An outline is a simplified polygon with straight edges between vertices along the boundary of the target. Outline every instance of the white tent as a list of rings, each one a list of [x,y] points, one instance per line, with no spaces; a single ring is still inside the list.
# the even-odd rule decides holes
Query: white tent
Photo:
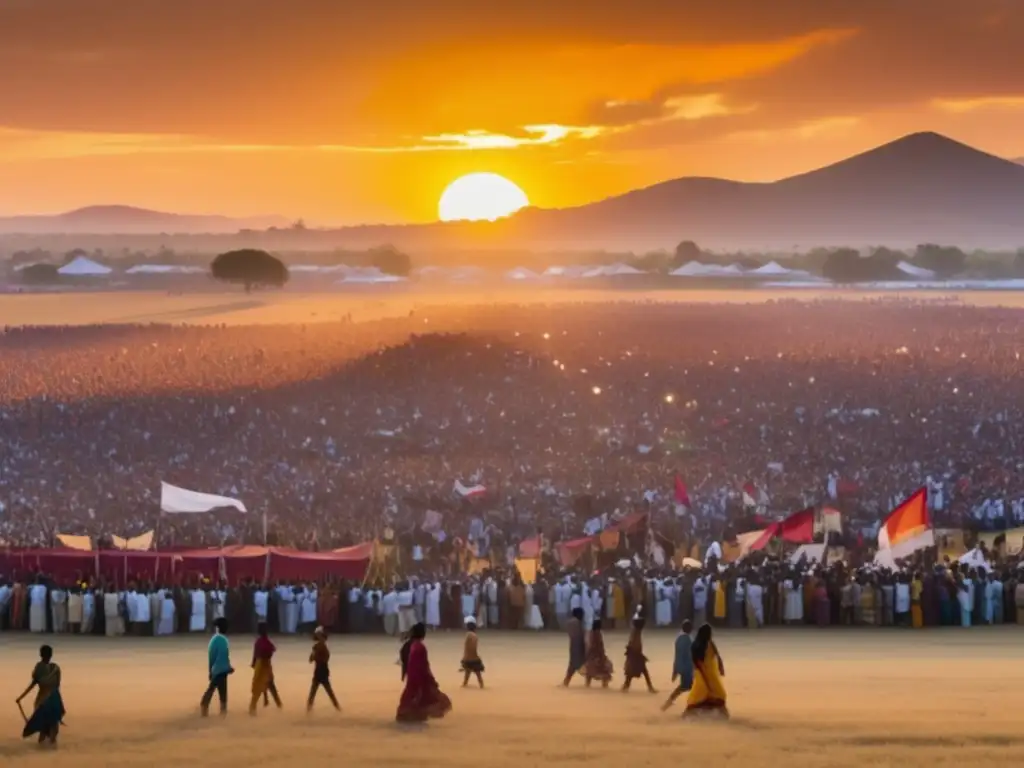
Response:
[[[791,274],[793,272],[774,261],[770,261],[770,262],[751,271],[751,274],[761,276],[782,276]]]
[[[130,275],[148,274],[153,275],[158,274],[162,275],[167,274],[203,274],[208,271],[206,268],[198,266],[168,265],[150,264],[134,265],[124,273]]]
[[[103,276],[111,274],[113,270],[105,266],[85,257],[77,257],[70,262],[59,269],[58,274],[66,276]]]
[[[534,272],[528,269],[521,267],[517,267],[504,274],[505,279],[518,281],[538,279],[539,276]]]
[[[623,276],[628,276],[641,275],[645,274],[643,271],[625,263],[618,262],[605,268],[605,275],[610,277]]]
[[[708,265],[695,261],[691,261],[686,264],[676,269],[669,273],[670,276],[688,277],[703,276],[713,273],[718,267],[712,265]]]
[[[571,266],[551,266],[544,270],[543,277],[569,278],[568,279],[578,278],[584,276],[587,272],[591,271],[592,267],[579,265]]]
[[[905,261],[900,261],[897,265],[897,269],[904,274],[912,277],[924,279],[931,279],[937,277],[934,271],[922,268]]]

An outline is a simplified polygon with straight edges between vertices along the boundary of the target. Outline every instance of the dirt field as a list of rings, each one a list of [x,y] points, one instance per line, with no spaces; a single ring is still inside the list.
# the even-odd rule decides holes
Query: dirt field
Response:
[[[856,291],[774,290],[708,290],[666,291],[519,289],[501,291],[485,286],[449,291],[425,288],[327,293],[286,292],[249,295],[237,292],[174,295],[163,292],[85,292],[0,295],[0,325],[66,325],[123,323],[252,324],[333,322],[350,313],[358,321],[406,314],[413,309],[442,304],[449,307],[502,303],[510,304],[629,301],[700,302],[763,302],[782,299],[814,300],[823,298],[864,300],[882,295]],[[923,300],[953,296],[966,303],[987,306],[1024,307],[1024,292],[981,291],[944,294],[925,291],[907,294]],[[891,299],[898,294],[883,294]]]
[[[433,670],[455,706],[448,718],[421,728],[396,725],[393,720],[400,689],[396,643],[378,638],[333,638],[332,677],[345,711],[338,717],[323,698],[309,718],[302,707],[310,678],[305,640],[280,640],[274,669],[286,709],[260,709],[257,719],[247,717],[250,641],[237,637],[231,644],[237,673],[232,679],[229,717],[199,719],[196,706],[205,684],[205,640],[197,637],[133,640],[62,638],[53,645],[65,676],[63,691],[69,714],[58,752],[41,751],[32,740],[20,741],[21,718],[13,701],[27,682],[40,639],[24,635],[0,637],[0,677],[6,704],[0,707],[0,762],[16,759],[19,766],[231,766],[344,765],[491,767],[587,763],[620,767],[698,765],[769,766],[1012,765],[1024,760],[1024,738],[1020,726],[1020,633],[1015,626],[992,629],[911,631],[775,630],[721,634],[718,641],[726,664],[732,722],[682,722],[679,707],[665,715],[658,710],[663,696],[650,696],[641,686],[628,693],[558,686],[566,659],[566,641],[560,634],[481,635],[481,654],[487,665],[487,690],[458,688],[461,635],[428,636]],[[663,693],[669,689],[673,632],[647,632],[646,647],[656,683]],[[609,633],[607,641],[619,682],[625,635]]]

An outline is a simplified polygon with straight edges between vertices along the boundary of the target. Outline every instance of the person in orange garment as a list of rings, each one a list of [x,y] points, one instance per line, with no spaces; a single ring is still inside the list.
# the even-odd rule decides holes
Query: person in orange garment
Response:
[[[273,698],[278,709],[282,708],[282,703],[275,685],[272,663],[272,658],[276,649],[269,637],[266,622],[259,622],[257,628],[258,636],[254,644],[252,667],[253,671],[252,694],[249,709],[250,715],[255,715],[260,697],[264,697],[264,706],[269,706],[269,696]]]
[[[411,628],[409,641],[403,646],[401,655],[402,667],[402,678],[405,684],[396,713],[396,722],[423,722],[429,719],[441,719],[452,709],[451,700],[441,691],[431,671],[426,647],[424,643],[426,628],[423,623],[417,623]]]

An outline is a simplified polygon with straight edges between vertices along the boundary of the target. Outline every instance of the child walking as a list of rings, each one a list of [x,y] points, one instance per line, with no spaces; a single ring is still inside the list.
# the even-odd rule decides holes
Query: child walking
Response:
[[[330,653],[326,643],[326,633],[322,626],[317,628],[314,633],[314,644],[309,659],[315,666],[310,690],[307,702],[307,713],[312,711],[313,704],[318,690],[322,687],[336,710],[342,711],[333,691],[330,681],[329,663]]]
[[[477,627],[475,618],[471,616],[465,617],[466,633],[461,669],[464,673],[463,689],[468,686],[471,675],[475,675],[480,688],[485,687],[482,676],[484,666],[478,652],[478,636],[476,631]]]
[[[633,679],[643,677],[646,683],[649,693],[656,694],[647,666],[647,657],[643,654],[642,639],[642,632],[645,622],[639,609],[632,620],[632,627],[625,651],[624,675],[625,679],[622,688],[622,692],[628,692]]]
[[[692,626],[690,620],[683,620],[681,627],[681,631],[675,642],[675,649],[672,682],[678,681],[677,687],[673,690],[666,701],[662,706],[662,711],[667,711],[677,699],[692,688],[694,676],[694,668],[691,650],[692,646]]]

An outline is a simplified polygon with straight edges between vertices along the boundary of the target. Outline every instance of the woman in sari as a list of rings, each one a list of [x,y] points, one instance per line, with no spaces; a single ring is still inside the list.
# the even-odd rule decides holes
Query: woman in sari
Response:
[[[692,658],[694,663],[694,684],[688,696],[686,709],[683,716],[693,715],[703,712],[713,712],[726,717],[730,716],[726,705],[727,696],[722,679],[725,674],[723,662],[712,639],[712,627],[706,623],[700,627],[691,647]]]
[[[31,683],[15,702],[20,706],[21,702],[34,688],[38,688],[33,713],[26,721],[22,736],[27,738],[38,733],[39,744],[47,743],[51,746],[56,747],[59,729],[63,722],[63,718],[66,713],[60,691],[61,671],[58,665],[52,662],[52,648],[48,645],[43,645],[40,649],[40,661],[33,670]]]
[[[259,622],[257,628],[258,636],[254,644],[252,667],[253,671],[252,696],[248,713],[255,716],[258,702],[261,696],[264,698],[264,706],[268,706],[270,695],[274,700],[276,705],[279,709],[283,706],[274,681],[272,658],[276,648],[268,636],[268,630],[266,622]]]
[[[423,722],[429,719],[441,719],[453,708],[450,699],[442,693],[431,671],[426,647],[423,641],[426,634],[426,626],[422,623],[417,623],[411,628],[409,641],[403,646],[401,653],[402,675],[405,685],[396,714],[396,722]]]
[[[607,688],[611,680],[613,672],[613,664],[606,654],[600,619],[594,619],[586,650],[586,657],[581,672],[585,679],[585,685],[589,688],[593,680],[598,680],[602,683],[602,687]]]

